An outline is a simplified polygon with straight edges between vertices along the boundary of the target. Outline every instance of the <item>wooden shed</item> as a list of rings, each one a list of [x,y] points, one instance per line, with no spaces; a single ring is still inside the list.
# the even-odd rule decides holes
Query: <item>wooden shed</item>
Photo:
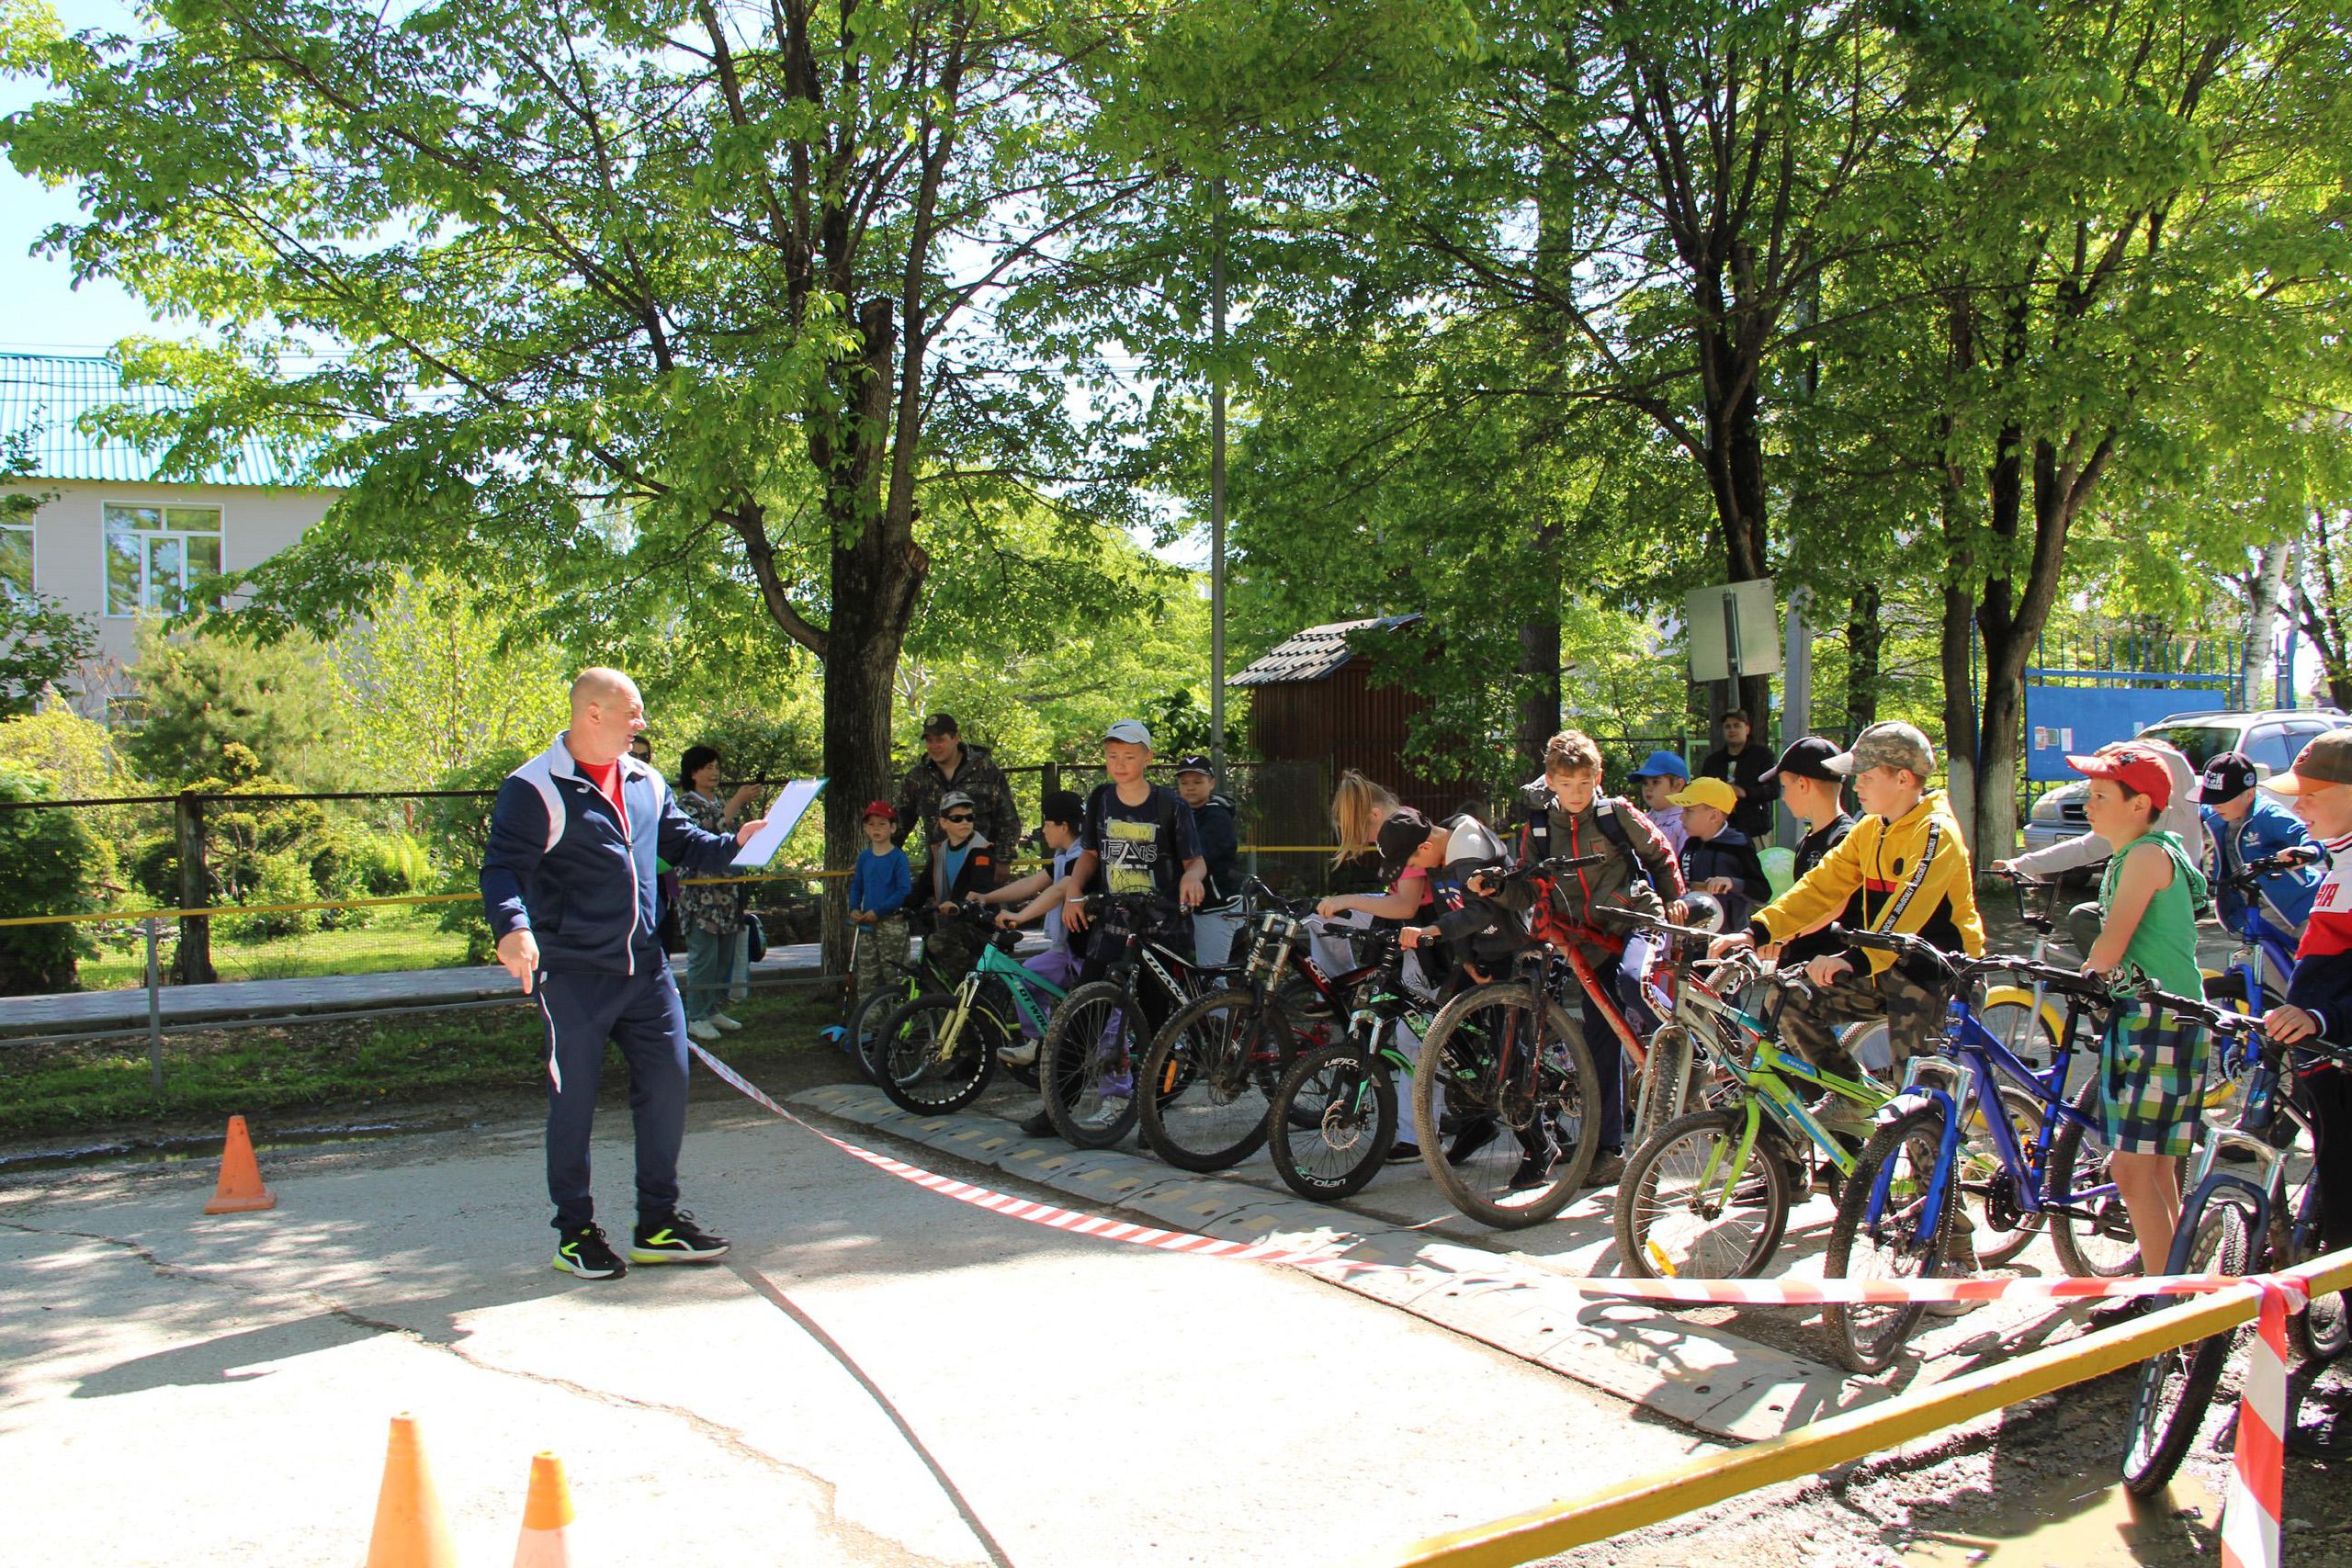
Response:
[[[1353,769],[1396,793],[1407,803],[1437,816],[1453,813],[1483,793],[1469,780],[1428,777],[1410,770],[1403,760],[1411,721],[1429,705],[1426,698],[1401,686],[1373,683],[1379,655],[1358,652],[1349,645],[1351,634],[1368,634],[1375,642],[1395,638],[1396,657],[1419,659],[1425,651],[1409,632],[1423,617],[1409,614],[1317,626],[1297,632],[1229,680],[1229,685],[1249,692],[1250,730],[1259,757],[1280,772],[1304,773],[1312,767],[1319,777],[1320,800],[1300,800],[1294,808],[1304,818],[1289,830],[1305,831],[1328,813],[1329,790],[1341,770]]]

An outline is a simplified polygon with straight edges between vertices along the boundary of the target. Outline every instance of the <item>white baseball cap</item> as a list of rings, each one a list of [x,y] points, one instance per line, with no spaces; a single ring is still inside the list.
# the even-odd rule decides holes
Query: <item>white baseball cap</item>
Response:
[[[1121,742],[1150,748],[1152,744],[1151,733],[1141,721],[1130,718],[1117,721],[1108,727],[1101,738],[1103,742]]]

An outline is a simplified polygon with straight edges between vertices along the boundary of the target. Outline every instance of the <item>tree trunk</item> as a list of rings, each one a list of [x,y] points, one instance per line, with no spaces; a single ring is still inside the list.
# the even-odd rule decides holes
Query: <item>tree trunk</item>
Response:
[[[1521,691],[1519,710],[1517,750],[1523,778],[1542,773],[1545,746],[1563,723],[1561,665],[1562,627],[1556,607],[1550,615],[1524,622],[1520,628]]]
[[[1954,814],[1973,853],[1977,840],[1975,808],[1979,761],[1972,677],[1973,599],[1969,591],[1957,581],[1944,587],[1939,642],[1939,663],[1943,690],[1943,721],[1948,784]]]
[[[1847,626],[1848,660],[1845,719],[1849,739],[1876,721],[1884,629],[1882,618],[1882,592],[1875,581],[1858,587],[1850,597]]]
[[[2277,540],[2262,548],[2249,583],[2249,619],[2241,659],[2243,705],[2250,709],[2270,705],[2269,678],[2276,664],[2275,631],[2283,608],[2289,561],[2294,547],[2289,540]]]

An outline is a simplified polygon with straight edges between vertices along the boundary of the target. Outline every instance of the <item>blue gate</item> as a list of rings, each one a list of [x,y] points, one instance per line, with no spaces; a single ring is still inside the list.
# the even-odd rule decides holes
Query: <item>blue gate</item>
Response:
[[[2061,647],[2053,663],[2047,642],[2038,646],[2036,663],[2025,671],[2026,777],[2033,783],[2069,781],[2077,777],[2064,759],[2129,737],[2171,714],[2199,709],[2242,709],[2245,705],[2241,646],[2237,639],[2104,637]]]

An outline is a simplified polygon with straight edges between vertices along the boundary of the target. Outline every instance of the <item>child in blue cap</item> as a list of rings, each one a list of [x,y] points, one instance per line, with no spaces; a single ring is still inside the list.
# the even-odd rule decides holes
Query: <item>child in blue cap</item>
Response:
[[[1639,783],[1643,811],[1667,840],[1674,854],[1679,857],[1688,837],[1682,820],[1682,807],[1672,803],[1669,797],[1684,790],[1690,779],[1689,764],[1678,754],[1662,749],[1654,750],[1631,777]]]

